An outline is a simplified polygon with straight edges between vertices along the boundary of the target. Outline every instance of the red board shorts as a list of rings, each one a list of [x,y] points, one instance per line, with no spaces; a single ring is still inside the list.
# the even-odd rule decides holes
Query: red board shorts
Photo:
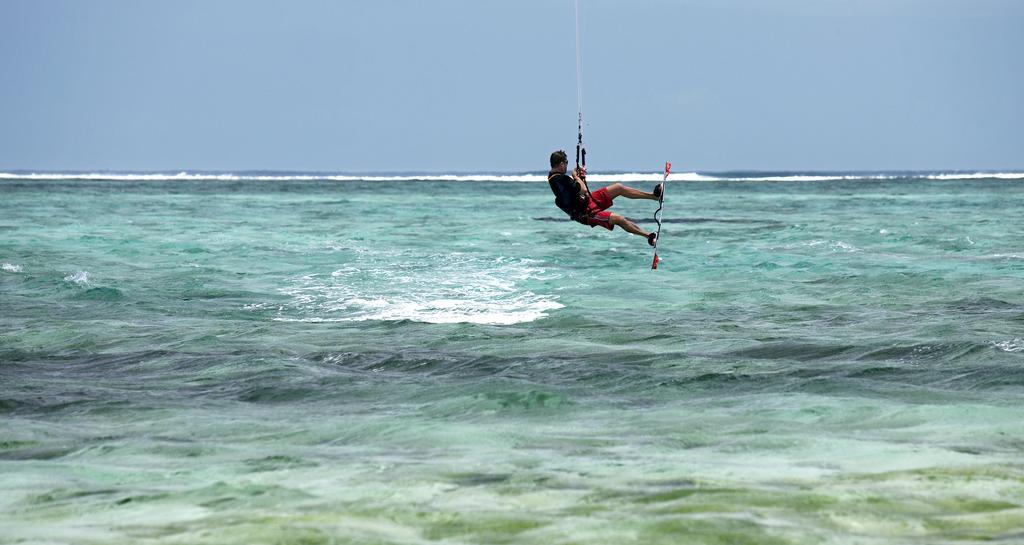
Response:
[[[591,193],[587,205],[587,212],[585,216],[576,220],[591,227],[600,226],[612,231],[614,227],[610,220],[611,213],[606,211],[614,203],[612,198],[608,193],[607,186]]]

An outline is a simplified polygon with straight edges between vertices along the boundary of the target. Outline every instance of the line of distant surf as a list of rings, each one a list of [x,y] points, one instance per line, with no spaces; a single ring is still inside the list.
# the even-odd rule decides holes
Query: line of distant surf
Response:
[[[547,178],[546,174],[533,173],[513,174],[366,174],[292,173],[259,173],[187,172],[173,173],[73,172],[0,172],[0,180],[81,181],[261,181],[280,182],[303,181],[372,181],[513,182],[544,182]],[[1024,172],[962,172],[916,171],[911,172],[775,173],[770,172],[674,173],[669,176],[669,181],[711,182],[720,181],[779,182],[817,182],[855,180],[907,180],[916,179],[939,180],[974,180],[985,179],[1024,180]],[[662,181],[662,173],[623,172],[595,173],[589,174],[588,179],[595,182],[643,182]]]

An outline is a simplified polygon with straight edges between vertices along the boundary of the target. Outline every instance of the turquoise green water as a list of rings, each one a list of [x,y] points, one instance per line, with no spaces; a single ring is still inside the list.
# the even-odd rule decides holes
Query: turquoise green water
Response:
[[[641,238],[564,222],[545,184],[525,182],[365,181],[0,181],[0,543],[564,543],[723,544],[1024,542],[1024,184],[1013,180],[900,178],[817,182],[693,181],[670,184],[659,271],[649,271],[650,251]],[[641,220],[651,216],[653,202],[617,200],[615,210]]]

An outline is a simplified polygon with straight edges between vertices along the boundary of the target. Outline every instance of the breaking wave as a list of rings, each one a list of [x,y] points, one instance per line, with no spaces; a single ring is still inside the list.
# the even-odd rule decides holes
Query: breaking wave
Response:
[[[257,173],[189,172],[184,171],[176,173],[38,172],[0,172],[0,180],[83,181],[288,181],[383,181],[518,182],[544,182],[548,178],[542,173],[503,174],[483,173],[455,174],[365,174],[297,173]],[[933,172],[832,173],[771,173],[767,172],[717,173],[684,172],[670,174],[669,181],[713,182],[718,181],[780,182],[819,182],[853,180],[979,180],[983,179],[1024,180],[1024,172]],[[661,172],[592,172],[587,179],[596,182],[655,182],[663,179]]]

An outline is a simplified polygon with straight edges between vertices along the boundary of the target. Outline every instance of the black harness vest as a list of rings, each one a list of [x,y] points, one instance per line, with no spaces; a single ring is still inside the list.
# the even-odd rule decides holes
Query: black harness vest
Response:
[[[579,187],[573,179],[565,174],[555,173],[551,172],[548,176],[549,185],[555,197],[555,204],[573,220],[577,220],[585,214],[585,201],[581,199]]]

